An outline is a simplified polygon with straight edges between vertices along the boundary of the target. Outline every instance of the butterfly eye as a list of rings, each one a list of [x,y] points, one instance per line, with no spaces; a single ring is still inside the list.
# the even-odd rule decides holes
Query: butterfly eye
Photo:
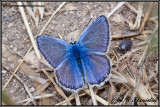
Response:
[[[129,39],[124,39],[124,40],[120,42],[118,49],[119,54],[120,53],[124,53],[123,54],[130,50],[132,45],[132,41]]]

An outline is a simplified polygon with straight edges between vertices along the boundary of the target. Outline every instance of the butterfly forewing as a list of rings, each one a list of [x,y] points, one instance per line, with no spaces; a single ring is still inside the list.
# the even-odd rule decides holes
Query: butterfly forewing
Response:
[[[78,42],[81,46],[86,48],[91,51],[102,52],[104,52],[108,50],[109,49],[110,41],[110,32],[109,23],[107,19],[106,20],[105,16],[101,16],[99,17],[90,24],[83,32],[80,37]]]
[[[67,48],[69,45],[64,41],[50,36],[46,35],[42,36],[39,36],[36,38],[38,47],[40,51],[45,58],[52,66],[53,67],[55,68],[65,59],[66,55]]]

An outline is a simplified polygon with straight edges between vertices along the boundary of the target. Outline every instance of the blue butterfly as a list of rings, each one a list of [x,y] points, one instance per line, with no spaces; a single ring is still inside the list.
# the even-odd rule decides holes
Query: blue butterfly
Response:
[[[56,68],[54,72],[55,78],[56,81],[59,86],[68,91],[77,92],[83,88],[87,88],[88,84],[92,87],[97,86],[97,87],[101,87],[108,79],[111,75],[112,62],[110,58],[104,53],[109,51],[110,44],[111,40],[109,23],[105,16],[101,15],[103,16],[100,16],[95,20],[84,30],[79,39],[77,43],[76,42],[72,42],[69,44],[63,40],[49,36],[50,35],[43,35],[39,36],[36,38],[38,47],[41,53],[53,68]]]

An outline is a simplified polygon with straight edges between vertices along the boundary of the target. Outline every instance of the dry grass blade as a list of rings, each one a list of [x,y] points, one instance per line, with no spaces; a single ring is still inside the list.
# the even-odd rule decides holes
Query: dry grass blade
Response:
[[[39,8],[40,18],[43,19],[44,11],[44,7],[37,7]],[[44,2],[38,2],[38,5],[43,6],[44,6]]]
[[[141,20],[142,13],[143,7],[143,2],[139,2],[138,8],[138,12],[137,15],[136,20],[133,26],[130,27],[131,30],[135,30],[139,29]]]
[[[111,78],[112,82],[121,83],[127,83],[127,80],[121,77],[123,77],[119,72],[119,76],[113,74]],[[117,73],[118,73],[118,72],[117,71]]]
[[[138,66],[141,66],[142,64],[142,62],[143,64],[147,56],[150,52],[153,52],[150,50],[154,49],[154,43],[156,45],[157,51],[158,49],[158,27],[156,27],[153,32],[152,37],[151,39],[146,41],[148,43],[146,47],[145,48],[145,49],[142,55],[140,60],[139,61]]]
[[[132,6],[127,2],[125,5],[129,8],[135,13],[138,14],[138,11]]]
[[[39,99],[46,98],[54,96],[54,94],[43,94],[45,95],[35,96],[34,99]],[[17,104],[21,104],[25,102],[31,102],[30,98],[26,98],[28,99],[22,100],[17,102]]]
[[[47,83],[45,82],[49,81],[42,78],[36,76],[30,75],[29,77],[33,80],[42,84]]]
[[[107,15],[107,19],[108,18],[117,10],[127,2],[120,2],[111,12]]]
[[[136,14],[138,14],[138,11],[132,6],[127,2],[124,4],[129,8]],[[144,14],[141,15],[144,16]]]
[[[55,82],[44,69],[41,70],[47,75],[50,80],[54,85],[58,93],[66,100],[69,105],[71,105],[70,101],[69,100],[66,95],[65,95],[63,91]]]
[[[34,13],[31,8],[32,7],[25,7],[29,15],[33,17],[32,18],[34,19],[35,22],[36,20]],[[23,2],[24,6],[25,5],[29,4],[27,2]]]
[[[152,97],[150,93],[147,89],[143,84],[139,83],[139,86],[137,88],[138,95],[139,95],[141,99],[151,99]],[[135,87],[136,85],[136,81],[133,79],[129,77],[127,79],[132,86]],[[156,105],[159,103],[155,102],[144,102],[148,105]]]
[[[39,94],[43,91],[49,86],[51,82],[47,80],[47,81],[37,88],[37,90],[34,94],[34,95],[38,95]]]
[[[37,7],[33,7],[35,18],[35,22],[37,27],[38,26],[40,13],[39,10],[39,8]],[[38,5],[38,2],[33,2],[33,5]]]
[[[50,22],[56,13],[64,6],[66,2],[64,2],[60,5],[59,6],[49,19],[39,34],[40,35],[41,35]]]
[[[14,75],[18,70],[20,66],[21,66],[24,61],[25,58],[31,50],[32,50],[33,46],[31,46],[25,55],[23,59],[17,67],[15,71],[14,70]],[[4,90],[7,86],[9,82],[10,82],[13,77],[13,75],[11,75],[7,82],[5,84],[3,88],[1,89]],[[60,8],[57,8],[56,12],[53,13],[51,17],[53,17],[58,11],[59,10],[60,10],[65,3],[64,1],[59,7]],[[51,20],[53,18],[50,18],[50,19],[46,24],[41,31],[39,35],[41,35],[42,34],[44,30],[47,26]],[[22,4],[21,2],[20,4]]]
[[[148,42],[147,41],[143,41],[135,45],[135,47],[140,46],[146,45]]]
[[[67,100],[63,101],[55,105],[67,105],[66,101]],[[74,99],[75,98],[73,94],[67,98],[70,100],[70,101]],[[86,93],[83,93],[78,96],[80,97],[86,95]]]
[[[67,105],[66,101],[67,100],[63,101],[55,105]],[[70,101],[74,99],[74,97],[75,99],[74,94],[70,95],[68,98]],[[102,104],[104,104],[105,105],[109,103],[106,103],[106,101],[100,98]],[[83,93],[78,96],[80,97],[86,95],[86,93]],[[99,89],[102,89],[106,87],[107,86],[104,86]],[[99,100],[99,99],[98,98],[98,100]]]
[[[122,101],[122,103],[121,101],[119,105],[124,105],[126,101],[126,97],[128,96],[131,91],[130,89],[125,95]]]
[[[14,70],[14,75],[18,70],[19,68],[22,64],[25,58],[30,51],[31,51],[32,47],[32,45],[29,50],[27,52],[23,59],[17,67],[15,71]],[[2,90],[4,90],[7,86],[9,82],[10,82],[13,77],[13,75],[11,75],[7,82],[5,84]]]
[[[40,55],[36,44],[34,40],[34,38],[29,25],[27,18],[25,14],[24,9],[23,7],[19,7],[19,9],[23,19],[25,25],[29,36],[33,46],[36,54],[39,59],[40,57]],[[22,2],[17,2],[18,5],[22,5]]]
[[[125,58],[126,57],[134,53],[135,52],[136,52],[144,48],[145,47],[141,47],[133,49],[131,51],[125,54],[120,58],[119,58],[118,62]]]
[[[93,102],[93,105],[97,105],[97,102],[95,98],[95,93],[93,92],[93,88],[89,85],[91,84],[88,84],[90,92],[91,97]]]
[[[109,98],[109,102],[108,100],[109,106],[112,99],[115,92],[115,88],[111,80],[109,79],[111,78],[108,79],[111,86],[111,92]],[[109,77],[108,74],[107,77]]]
[[[75,94],[76,104],[77,105],[81,105],[79,98],[79,97],[78,93],[73,93]]]
[[[148,20],[153,7],[153,2],[150,2],[149,7],[145,15],[144,20],[142,23],[139,31],[142,32],[144,28],[145,24]]]
[[[104,105],[108,105],[108,102],[102,98],[95,94],[94,95],[96,100],[103,104]],[[90,95],[90,93],[88,89],[84,89],[85,92]]]
[[[22,78],[20,78],[15,74],[7,68],[5,67],[5,68],[9,70],[7,71],[10,71],[14,77],[18,80],[19,80],[19,81],[24,87],[28,94],[30,98],[30,99],[35,106],[37,104],[34,102],[34,98],[32,94],[30,93],[29,89],[25,83],[20,79]]]
[[[54,11],[52,15],[44,26],[41,31],[38,35],[42,35],[43,32],[50,22],[56,13],[64,6],[66,2],[64,2],[60,5],[59,6],[56,10],[55,13]],[[40,57],[37,56],[39,61],[41,62],[50,68],[53,69],[51,65],[48,64],[45,60]]]

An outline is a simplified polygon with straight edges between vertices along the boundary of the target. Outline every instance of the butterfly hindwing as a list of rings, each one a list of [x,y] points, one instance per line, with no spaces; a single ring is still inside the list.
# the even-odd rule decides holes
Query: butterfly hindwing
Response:
[[[108,80],[106,79],[110,77],[106,76],[108,75],[110,76],[111,75],[110,70],[111,72],[111,67],[112,63],[109,57],[105,55],[99,54],[89,53],[85,56],[87,57],[83,57],[82,60],[84,67],[84,71],[86,75],[87,81],[90,85],[94,85],[101,86],[105,83],[103,82]]]
[[[80,89],[82,88],[83,83],[79,69],[77,64],[76,61],[71,58],[73,57],[67,57],[62,64],[62,65],[59,66],[55,71],[55,77],[58,84],[66,90],[70,91],[75,92]]]
[[[110,34],[110,30],[109,23],[105,16],[101,16],[99,17],[90,24],[83,32],[80,37],[78,42],[81,46],[86,48],[92,51],[100,52],[104,52],[108,50],[109,50],[110,40],[111,39]]]
[[[38,47],[41,53],[50,64],[51,64],[53,68],[55,68],[65,59],[66,55],[66,50],[69,45],[68,43],[62,40],[46,35],[42,36],[39,36],[36,38]]]

